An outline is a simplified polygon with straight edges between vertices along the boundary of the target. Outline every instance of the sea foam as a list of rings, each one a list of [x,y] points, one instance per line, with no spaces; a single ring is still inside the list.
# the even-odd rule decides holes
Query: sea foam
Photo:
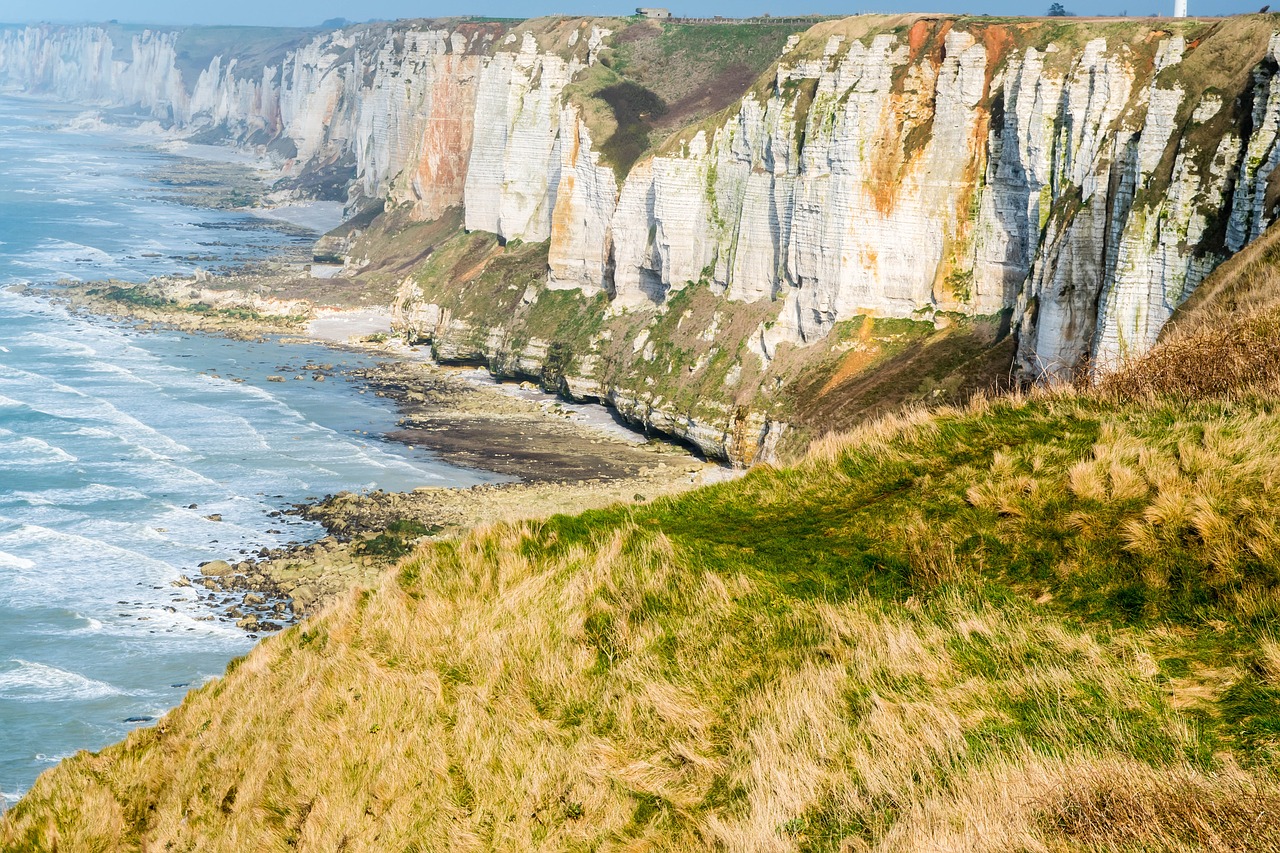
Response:
[[[18,699],[40,701],[94,700],[126,692],[109,684],[54,666],[13,658],[7,662],[8,670],[0,669],[0,699]]]

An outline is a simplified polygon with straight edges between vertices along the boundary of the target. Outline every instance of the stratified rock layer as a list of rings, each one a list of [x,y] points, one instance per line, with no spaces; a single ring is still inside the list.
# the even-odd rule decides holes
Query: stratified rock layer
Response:
[[[1217,264],[1261,233],[1274,217],[1280,122],[1280,45],[1268,16],[1241,17],[1218,23],[991,23],[976,19],[865,16],[823,23],[792,39],[769,75],[717,119],[674,135],[618,177],[583,116],[588,95],[574,89],[626,22],[557,20],[511,25],[452,22],[412,22],[283,36],[277,60],[243,61],[232,44],[194,77],[180,70],[184,34],[47,26],[0,30],[0,78],[31,91],[83,102],[140,107],[183,130],[220,129],[240,143],[271,146],[292,176],[347,168],[351,203],[380,198],[425,220],[461,205],[466,228],[526,242],[548,241],[546,287],[608,296],[614,312],[662,311],[675,294],[696,283],[734,304],[769,304],[773,310],[747,337],[749,350],[766,371],[781,348],[823,341],[839,323],[863,316],[929,320],[950,314],[1007,316],[1018,337],[1017,365],[1030,377],[1067,373],[1086,360],[1105,366],[1147,349],[1175,309]],[[565,387],[613,401],[623,413],[692,439],[713,452],[743,457],[725,437],[748,430],[753,448],[777,431],[767,418],[748,427],[733,405],[697,418],[665,410],[643,389],[604,377],[589,359],[564,376]],[[475,337],[466,318],[419,299],[409,286],[399,311],[424,337],[484,339],[492,362],[513,339],[501,319]],[[508,360],[524,371],[544,363],[557,341],[530,340]],[[635,357],[653,358],[642,342]]]

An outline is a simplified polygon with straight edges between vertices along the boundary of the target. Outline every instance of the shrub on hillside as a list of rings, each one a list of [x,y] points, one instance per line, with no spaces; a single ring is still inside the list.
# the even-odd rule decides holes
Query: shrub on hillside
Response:
[[[429,527],[416,520],[410,519],[399,519],[388,525],[386,529],[370,539],[357,543],[354,549],[356,554],[362,556],[369,556],[386,560],[397,560],[407,555],[413,548],[415,542],[421,537],[431,535],[439,531],[439,527]]]
[[[1167,398],[1186,402],[1227,396],[1280,383],[1280,311],[1275,309],[1253,314],[1222,326],[1202,328],[1160,343],[1148,353],[1115,372],[1102,376],[1096,388],[1102,396],[1112,399],[1129,399],[1147,397]]]

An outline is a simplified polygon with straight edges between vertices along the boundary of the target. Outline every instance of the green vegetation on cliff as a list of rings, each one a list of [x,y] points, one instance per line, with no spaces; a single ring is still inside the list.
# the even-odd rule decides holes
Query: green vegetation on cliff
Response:
[[[1122,397],[1061,391],[891,418],[818,444],[797,467],[757,469],[741,480],[646,504],[486,529],[418,549],[375,589],[354,591],[331,610],[268,641],[157,724],[96,755],[81,753],[45,775],[0,828],[5,849],[408,850],[447,849],[1068,850],[1275,850],[1280,833],[1280,522],[1273,511],[1280,497],[1280,393],[1235,380],[1202,395]]]
[[[728,423],[737,411],[759,411],[793,426],[788,451],[802,449],[806,441],[832,431],[847,429],[909,403],[960,404],[975,393],[1008,384],[1013,345],[1006,316],[969,318],[952,314],[936,322],[863,317],[841,323],[825,339],[806,346],[780,345],[767,363],[751,347],[753,339],[777,320],[778,303],[727,301],[705,277],[669,294],[663,305],[612,311],[607,294],[548,289],[545,282],[549,243],[501,242],[494,234],[458,231],[452,214],[436,222],[414,225],[440,239],[423,259],[421,243],[399,236],[391,216],[379,219],[364,234],[361,245],[377,246],[394,257],[415,258],[394,267],[396,276],[411,268],[416,294],[401,293],[401,306],[411,311],[430,303],[445,312],[433,329],[405,323],[409,338],[430,342],[437,359],[447,363],[485,364],[498,376],[536,380],[549,390],[606,396],[610,387],[643,394],[657,409],[716,427]]]
[[[699,122],[738,102],[776,61],[789,37],[806,29],[806,23],[684,24],[643,20],[626,25],[613,35],[598,64],[591,67],[565,93],[580,106],[594,143],[621,180],[640,157],[660,145],[671,132]]]

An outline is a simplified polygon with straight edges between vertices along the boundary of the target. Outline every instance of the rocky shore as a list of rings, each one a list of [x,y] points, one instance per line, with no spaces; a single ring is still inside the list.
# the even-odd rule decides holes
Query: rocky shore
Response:
[[[252,634],[272,632],[303,617],[352,587],[371,585],[417,543],[456,535],[479,524],[545,517],[560,513],[575,513],[623,502],[640,502],[733,476],[728,469],[668,450],[635,450],[636,455],[651,456],[650,464],[626,475],[575,481],[541,481],[477,486],[467,489],[429,487],[407,492],[338,493],[312,505],[299,505],[298,514],[322,523],[331,534],[313,543],[259,552],[255,557],[233,563],[219,560],[204,564],[176,583],[204,589],[198,596],[224,617]],[[408,528],[408,533],[394,533],[395,528]]]
[[[371,584],[419,542],[451,536],[480,524],[577,512],[622,502],[640,502],[730,477],[735,473],[664,441],[648,441],[621,428],[586,421],[582,409],[528,388],[520,396],[477,382],[472,371],[436,366],[418,352],[387,343],[381,334],[325,344],[373,351],[398,358],[344,374],[371,392],[395,401],[401,412],[400,427],[385,438],[428,449],[453,464],[495,472],[512,478],[512,482],[464,489],[427,487],[407,492],[340,493],[291,511],[323,525],[329,534],[318,541],[194,567],[175,583],[191,587],[217,618],[232,621],[254,636],[273,632],[306,616],[349,588]],[[278,268],[240,271],[235,278],[159,279],[143,284],[65,282],[32,290],[74,310],[135,322],[141,329],[161,327],[250,338],[285,335],[280,340],[316,340],[304,334],[318,310],[310,300],[290,297],[289,272]],[[329,313],[363,310],[350,304],[322,308]]]

